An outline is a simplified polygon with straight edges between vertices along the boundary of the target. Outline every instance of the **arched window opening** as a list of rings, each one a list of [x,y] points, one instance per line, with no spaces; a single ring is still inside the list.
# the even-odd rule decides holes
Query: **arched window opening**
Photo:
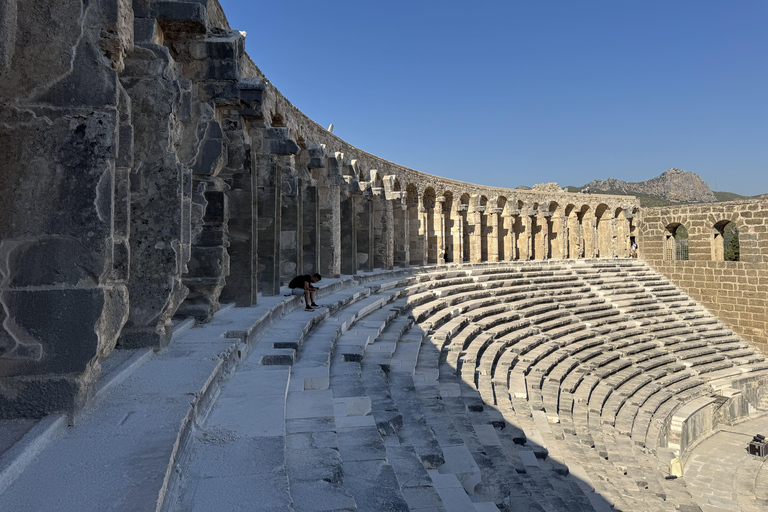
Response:
[[[681,224],[677,223],[668,225],[665,243],[665,259],[670,260],[686,261],[689,260],[689,238],[687,228]]]
[[[739,261],[740,257],[739,236],[737,227],[733,222],[726,220],[717,223],[713,226],[712,253],[712,259],[716,261]]]

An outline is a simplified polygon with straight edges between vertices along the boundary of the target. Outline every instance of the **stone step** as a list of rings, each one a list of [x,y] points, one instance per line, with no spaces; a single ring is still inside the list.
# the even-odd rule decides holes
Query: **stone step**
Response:
[[[309,333],[337,312],[354,303],[364,300],[368,303],[377,303],[383,299],[376,297],[370,297],[371,289],[366,287],[356,287],[339,292],[330,298],[326,299],[327,306],[321,309],[310,312],[301,310],[297,310],[285,316],[281,321],[281,328],[279,332],[273,329],[266,333],[255,350],[256,356],[263,365],[278,365],[293,364],[296,356]],[[329,332],[324,333],[335,337],[333,341],[346,330],[356,318],[356,314],[346,313],[343,322],[335,321],[334,328],[324,327],[327,332],[335,329],[336,335]]]
[[[286,445],[286,417],[285,404],[290,374],[289,367],[267,367],[248,360],[222,390],[214,407],[203,426],[194,432],[186,450],[190,455],[179,469],[184,473],[180,486],[174,490],[167,506],[168,511],[206,511],[226,506],[228,510],[246,511],[255,501],[272,510],[287,510],[293,500],[289,488],[289,477],[293,477],[286,467],[285,453],[292,448]],[[223,502],[221,489],[227,489]],[[253,389],[260,389],[260,394],[252,393]]]

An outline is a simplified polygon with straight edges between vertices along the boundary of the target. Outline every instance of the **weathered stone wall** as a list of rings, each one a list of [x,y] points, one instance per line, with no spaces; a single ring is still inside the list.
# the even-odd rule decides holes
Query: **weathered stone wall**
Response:
[[[756,199],[721,203],[642,209],[638,218],[638,239],[640,256],[745,338],[752,342],[764,352],[768,352],[768,200]],[[740,253],[739,261],[723,261],[722,226],[728,221],[733,222],[738,230]],[[672,232],[680,224],[688,230],[688,260],[677,260],[669,244],[673,241]]]
[[[0,171],[0,320],[0,417],[39,416],[50,410],[77,409],[88,399],[100,374],[100,362],[112,351],[128,313],[128,227],[129,211],[127,169],[132,166],[132,105],[116,76],[133,38],[131,9],[123,2],[88,2],[80,1],[26,2],[9,0],[0,9]]]

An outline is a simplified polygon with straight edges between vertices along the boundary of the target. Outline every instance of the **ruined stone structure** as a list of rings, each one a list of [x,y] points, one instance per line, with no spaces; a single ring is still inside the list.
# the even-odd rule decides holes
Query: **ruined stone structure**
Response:
[[[485,187],[431,176],[392,163],[354,148],[307,118],[274,88],[244,52],[244,35],[230,27],[216,0],[183,1],[117,0],[54,2],[50,8],[14,1],[3,3],[2,69],[2,183],[5,201],[0,210],[0,245],[3,330],[0,334],[0,415],[5,416],[39,416],[57,410],[75,411],[87,401],[99,376],[99,365],[114,348],[163,347],[171,335],[174,317],[192,316],[205,323],[223,302],[246,306],[256,303],[258,294],[273,295],[296,273],[319,272],[326,276],[428,264],[627,256],[638,210],[632,198],[560,193],[556,186],[540,192]]]

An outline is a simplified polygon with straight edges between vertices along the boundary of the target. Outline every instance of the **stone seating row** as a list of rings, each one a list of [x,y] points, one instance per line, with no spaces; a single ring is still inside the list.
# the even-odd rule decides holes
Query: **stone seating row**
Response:
[[[595,266],[540,263],[417,269],[414,276],[352,291],[325,311],[301,318],[295,326],[289,318],[261,340],[254,353],[259,372],[288,372],[284,396],[275,394],[275,403],[284,403],[285,495],[295,510],[313,510],[318,500],[335,510],[372,510],[382,503],[392,510],[600,510],[612,503],[616,508],[669,510],[691,504],[682,482],[665,482],[660,461],[643,445],[659,446],[666,431],[652,428],[708,392],[707,384],[691,379],[701,367],[714,377],[728,359],[758,363],[750,347],[720,328],[693,303],[672,293],[673,289],[641,264],[619,261]],[[643,278],[664,300],[649,303],[654,309],[625,311],[611,303],[608,285],[620,290],[622,280]],[[629,408],[637,393],[636,410],[632,416]],[[650,467],[655,476],[643,476]]]
[[[418,504],[430,503],[430,510],[468,510],[465,505],[482,510],[497,510],[492,502],[482,502],[466,493],[460,485],[462,500],[457,493],[458,476],[467,472],[446,469],[446,459],[461,469],[466,463],[460,449],[454,449],[448,458],[434,441],[418,439],[419,432],[428,434],[430,430],[423,427],[418,408],[411,410],[411,432],[408,437],[419,450],[419,459],[413,446],[391,447],[381,450],[379,426],[400,424],[392,415],[377,423],[372,422],[371,410],[376,401],[362,392],[361,363],[370,345],[370,360],[390,356],[386,368],[405,368],[415,366],[420,338],[408,330],[413,319],[400,315],[408,307],[404,298],[414,291],[403,286],[415,282],[412,278],[378,290],[371,288],[352,289],[333,300],[325,311],[309,314],[299,310],[287,316],[262,338],[249,360],[254,374],[287,375],[286,391],[261,397],[262,402],[270,398],[274,405],[284,404],[284,426],[280,437],[286,454],[277,488],[284,491],[275,503],[288,504],[296,510],[314,510],[318,500],[333,509],[372,510],[385,504],[392,510],[418,510]],[[421,476],[421,486],[398,485],[398,478],[409,480],[415,473],[414,459],[424,467],[444,472]],[[214,422],[230,418],[221,407],[210,416]],[[260,448],[265,451],[275,441],[274,436],[255,436],[265,443]],[[203,461],[193,461],[187,473],[193,475],[205,465]],[[186,487],[193,488],[208,478],[198,475],[197,482]],[[362,444],[370,448],[362,455],[355,449]],[[187,510],[190,503],[181,499],[179,509]],[[447,508],[440,504],[442,494],[450,504]],[[200,438],[203,447],[211,435]],[[371,368],[381,371],[382,365],[373,364]],[[317,437],[324,439],[322,446],[318,445]],[[386,334],[395,339],[386,343]]]
[[[420,399],[421,407],[417,409],[408,406],[409,399],[405,390],[410,390],[413,378],[413,389],[423,388],[427,381],[434,383],[439,372],[436,362],[439,358],[440,351],[433,344],[419,344],[424,338],[422,329],[414,325],[409,331],[418,330],[418,335],[396,327],[395,339],[399,339],[394,352],[392,352],[392,341],[388,341],[385,350],[377,350],[378,340],[369,346],[370,351],[366,350],[360,364],[372,375],[382,371],[375,368],[387,368],[386,375],[397,384],[390,388],[388,393],[379,393],[379,398],[371,402],[376,403],[382,396],[395,398],[399,396],[399,402],[406,402],[399,421],[393,420],[392,411],[397,405],[388,400],[386,407],[373,407],[383,417],[383,421],[377,421],[378,431],[390,434],[386,439],[396,433],[398,437],[397,441],[402,445],[403,441],[408,441],[425,466],[439,468],[431,470],[433,479],[438,480],[443,479],[446,474],[456,474],[464,489],[464,501],[468,496],[482,494],[486,497],[491,498],[499,505],[510,503],[510,499],[519,505],[525,499],[530,507],[536,507],[541,498],[533,499],[538,494],[547,495],[531,491],[527,496],[520,496],[519,486],[512,486],[512,482],[519,480],[516,475],[525,474],[525,464],[521,463],[515,449],[511,448],[511,460],[498,452],[492,467],[487,459],[480,465],[476,460],[473,464],[468,456],[466,448],[455,442],[456,432],[452,432],[453,437],[448,436],[438,448],[446,447],[442,456],[436,449],[435,442],[429,434],[428,430],[406,426],[422,423],[420,411],[427,406],[424,396]],[[438,434],[445,433],[446,426],[450,424],[445,415],[436,414],[436,419],[430,423],[431,430]],[[467,411],[482,412],[482,403],[474,393],[474,406],[453,407],[454,411]],[[453,498],[449,501],[456,510],[466,510],[465,506],[471,503],[462,501],[453,488]],[[433,368],[416,370],[414,366],[416,353],[419,359],[433,360]],[[585,500],[582,507],[574,508],[572,498],[568,498],[569,506],[563,502],[554,509],[561,510],[568,508],[572,510],[591,509]],[[574,495],[573,482],[568,482],[563,489],[562,496],[570,496]],[[463,429],[462,434],[472,440],[479,435],[474,430]],[[477,429],[484,431],[485,437],[493,437],[487,430],[499,427],[477,425]],[[481,477],[484,491],[477,490],[477,494],[475,487],[478,483],[478,470],[482,466]],[[496,489],[490,494],[490,482],[503,482],[503,489]],[[533,491],[541,490],[536,485],[537,478],[528,482],[527,487]],[[433,403],[427,409],[435,411],[434,392],[426,394]],[[432,357],[425,357],[426,347],[432,347]],[[503,417],[494,420],[496,425],[503,425]],[[448,399],[457,397],[441,397],[440,405]],[[448,493],[446,489],[438,490],[438,495]],[[382,338],[387,339],[388,331],[384,331]],[[514,496],[510,493],[509,489],[517,489]],[[425,487],[418,491],[423,494],[427,492]],[[403,295],[408,297],[410,290],[405,290]],[[338,360],[339,365],[351,362]],[[479,452],[473,454],[473,459],[480,456]],[[392,360],[388,363],[382,362],[388,357]],[[512,447],[516,446],[514,439],[510,443]],[[364,380],[368,388],[369,378]],[[462,418],[462,422],[466,427],[466,420]],[[407,368],[414,368],[405,371],[406,375],[402,375]],[[519,440],[519,436],[512,437]],[[506,470],[507,474],[502,478]],[[517,469],[510,473],[513,468]],[[403,433],[408,430],[412,432]]]
[[[661,365],[654,361],[646,363],[645,367],[675,372],[687,367],[701,368],[698,374],[716,371],[731,365],[722,354],[726,350],[718,350],[708,345],[702,338],[718,338],[723,337],[722,333],[703,331],[703,327],[717,323],[711,319],[696,320],[702,318],[703,312],[688,299],[648,271],[644,271],[643,275],[647,276],[646,281],[651,283],[656,293],[651,299],[656,299],[663,304],[655,309],[670,309],[676,307],[686,315],[687,322],[677,321],[678,316],[672,316],[664,323],[649,320],[639,324],[645,326],[644,332],[651,333],[656,338],[664,341],[663,347],[675,347],[666,351],[675,353],[675,361],[684,361],[684,366]],[[470,340],[470,346],[462,359],[456,358],[458,371],[464,376],[466,382],[473,382],[480,390],[492,390],[494,387],[480,382],[483,376],[493,372],[493,364],[503,360],[507,368],[516,364],[521,371],[516,374],[513,370],[508,381],[513,383],[510,395],[528,398],[528,394],[534,393],[540,390],[540,386],[527,386],[531,376],[530,369],[543,360],[560,362],[568,358],[557,353],[560,347],[552,348],[551,340],[542,337],[540,332],[528,330],[524,339],[528,341],[521,344],[515,352],[524,354],[533,350],[527,358],[511,357],[496,354],[485,358],[481,356],[492,346],[497,351],[514,346],[492,336],[483,336],[474,329],[463,340],[463,346]],[[672,412],[687,400],[692,400],[709,390],[687,374],[681,374],[677,376],[672,375],[660,381],[662,389],[672,388],[679,398],[674,401],[669,401],[669,397],[656,390],[654,399],[643,401],[645,416],[629,432],[635,432],[637,438],[648,437],[648,425],[653,419],[657,420],[654,425],[665,424],[664,418],[668,418]],[[646,368],[634,368],[632,362],[622,361],[597,372],[597,378],[607,378],[616,375],[607,389],[614,389],[635,378],[638,372],[645,372]],[[597,336],[630,327],[618,325],[616,319],[608,318],[616,315],[599,314],[596,319],[595,326],[591,326]],[[592,359],[598,353],[606,349],[602,346],[584,354],[581,362]],[[604,390],[596,396],[603,396],[603,400],[595,399],[591,408],[596,408],[596,404],[604,404],[610,395],[610,391]],[[463,367],[468,363],[477,365],[478,371],[474,376]],[[602,368],[605,361],[593,360],[589,371]],[[611,402],[612,410],[618,410],[627,400]],[[517,329],[529,328],[530,324],[520,323],[518,318],[509,317],[518,322]],[[463,339],[462,332],[450,332],[445,338],[451,335],[459,339]],[[645,361],[659,358],[662,354],[654,354],[654,358],[639,356]],[[467,323],[460,320],[453,327],[459,329]],[[608,361],[620,356],[614,355],[604,356]],[[571,372],[577,365],[570,364],[566,373]],[[651,445],[656,446],[659,442],[657,434]],[[552,370],[545,368],[541,375],[545,375]],[[739,345],[727,345],[729,351]],[[496,402],[496,397],[492,395],[490,399],[491,403]],[[646,351],[658,344],[645,346]],[[601,418],[601,422],[609,422],[608,418]],[[632,277],[637,280],[638,271]],[[493,326],[499,326],[494,319]],[[643,445],[647,442],[643,440],[639,444]],[[574,327],[573,331],[582,330]],[[595,412],[602,412],[602,407]],[[639,434],[645,432],[643,437]]]

